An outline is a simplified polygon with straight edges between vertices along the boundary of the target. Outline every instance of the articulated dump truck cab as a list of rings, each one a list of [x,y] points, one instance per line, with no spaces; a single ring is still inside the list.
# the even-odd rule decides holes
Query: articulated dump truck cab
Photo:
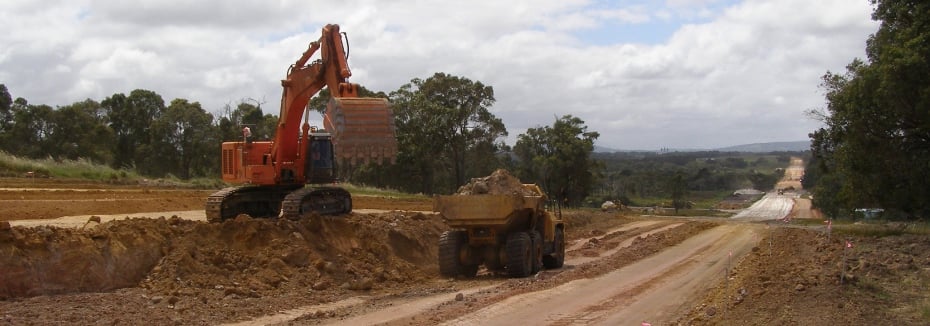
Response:
[[[488,194],[437,196],[434,200],[434,208],[453,229],[442,234],[439,241],[439,266],[441,275],[452,277],[459,276],[474,277],[482,263],[489,271],[504,272],[514,277],[525,277],[536,273],[543,268],[558,268],[563,265],[565,252],[564,224],[562,220],[544,209],[546,197],[536,184],[524,184],[521,194]]]

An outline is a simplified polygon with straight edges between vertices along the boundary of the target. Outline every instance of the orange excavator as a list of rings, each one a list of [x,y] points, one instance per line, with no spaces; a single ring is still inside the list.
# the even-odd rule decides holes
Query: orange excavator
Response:
[[[343,39],[337,24],[323,26],[321,39],[311,42],[308,49],[288,70],[286,79],[282,80],[283,91],[279,119],[273,141],[252,140],[248,127],[243,128],[243,141],[222,143],[222,177],[224,181],[241,185],[223,189],[209,196],[206,205],[206,216],[209,221],[217,222],[244,214],[254,217],[283,217],[295,219],[306,213],[333,215],[349,213],[352,209],[352,199],[349,192],[333,184],[337,181],[336,164],[344,163],[394,161],[397,151],[393,114],[386,98],[358,98],[359,85],[346,81],[352,75],[347,64],[348,51],[343,46]],[[332,95],[323,118],[324,130],[309,126],[309,100],[325,86]],[[321,58],[308,63],[313,55],[318,52]]]

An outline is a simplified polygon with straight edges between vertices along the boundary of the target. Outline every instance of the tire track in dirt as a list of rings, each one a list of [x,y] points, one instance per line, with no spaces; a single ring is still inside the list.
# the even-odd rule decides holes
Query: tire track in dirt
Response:
[[[682,259],[661,276],[647,282],[627,294],[619,294],[601,306],[607,309],[606,318],[597,320],[598,323],[615,325],[644,320],[656,324],[670,324],[674,320],[669,316],[677,316],[680,312],[688,309],[686,298],[699,298],[720,280],[724,279],[736,265],[759,241],[759,227],[752,225],[724,225],[715,230],[711,230],[686,241],[663,255],[675,250],[686,250],[693,246],[702,246],[690,251],[687,258]],[[628,304],[618,304],[618,300],[625,300]],[[657,255],[649,259],[663,259]],[[722,233],[718,238],[716,231]],[[650,261],[644,260],[644,264]]]
[[[582,248],[586,243],[592,239],[600,240],[613,234],[620,232],[624,232],[639,228],[645,228],[656,224],[661,223],[661,221],[649,220],[644,221],[638,221],[625,224],[619,227],[614,228],[607,231],[601,235],[589,238],[584,238],[573,241],[573,244],[566,248],[566,252],[571,252]]]
[[[568,258],[565,263],[570,266],[582,265],[591,262],[610,256],[619,251],[631,245],[636,238],[650,235],[669,230],[679,226],[684,223],[665,223],[657,221],[649,221],[657,223],[651,223],[643,226],[635,227],[629,229],[606,234],[603,238],[613,236],[617,236],[616,240],[620,241],[616,246],[600,253],[595,256],[579,256]],[[621,234],[625,231],[632,231],[627,234]]]

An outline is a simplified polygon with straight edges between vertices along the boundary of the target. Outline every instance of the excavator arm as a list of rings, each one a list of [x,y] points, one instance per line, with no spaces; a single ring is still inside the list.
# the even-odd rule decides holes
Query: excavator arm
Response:
[[[311,43],[309,47],[296,62],[289,69],[286,79],[281,81],[283,89],[281,109],[271,157],[273,162],[290,162],[295,160],[298,153],[297,147],[301,118],[310,99],[324,87],[328,87],[333,97],[338,98],[348,97],[353,98],[358,97],[358,85],[346,82],[351,75],[338,25],[331,24],[323,27],[320,39]],[[321,59],[307,64],[311,57],[319,51]]]

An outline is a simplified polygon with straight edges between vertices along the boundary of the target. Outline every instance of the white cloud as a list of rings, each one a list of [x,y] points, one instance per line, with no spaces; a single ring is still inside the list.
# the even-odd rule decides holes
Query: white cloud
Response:
[[[622,4],[581,0],[439,2],[418,0],[384,2],[369,0],[334,2],[277,1],[257,2],[150,0],[129,2],[84,0],[51,2],[13,1],[0,14],[7,32],[0,36],[0,83],[6,84],[12,95],[37,103],[64,105],[88,98],[100,100],[115,93],[127,93],[137,88],[151,89],[169,100],[178,97],[201,102],[206,110],[219,111],[223,105],[248,97],[265,102],[266,112],[277,114],[281,78],[326,23],[339,23],[350,40],[352,80],[374,90],[392,91],[413,78],[426,78],[439,71],[461,76],[493,86],[497,103],[491,110],[505,121],[513,139],[527,128],[551,124],[555,118],[569,113],[585,120],[590,130],[601,132],[600,145],[618,148],[713,147],[764,141],[800,140],[819,125],[802,114],[806,110],[824,105],[818,78],[828,70],[839,71],[855,57],[863,55],[864,41],[878,26],[869,20],[871,9],[868,1],[747,0],[742,2],[706,0],[675,0]],[[572,33],[598,32],[609,34],[617,26],[654,23],[681,24],[673,33],[650,44],[588,44]]]

